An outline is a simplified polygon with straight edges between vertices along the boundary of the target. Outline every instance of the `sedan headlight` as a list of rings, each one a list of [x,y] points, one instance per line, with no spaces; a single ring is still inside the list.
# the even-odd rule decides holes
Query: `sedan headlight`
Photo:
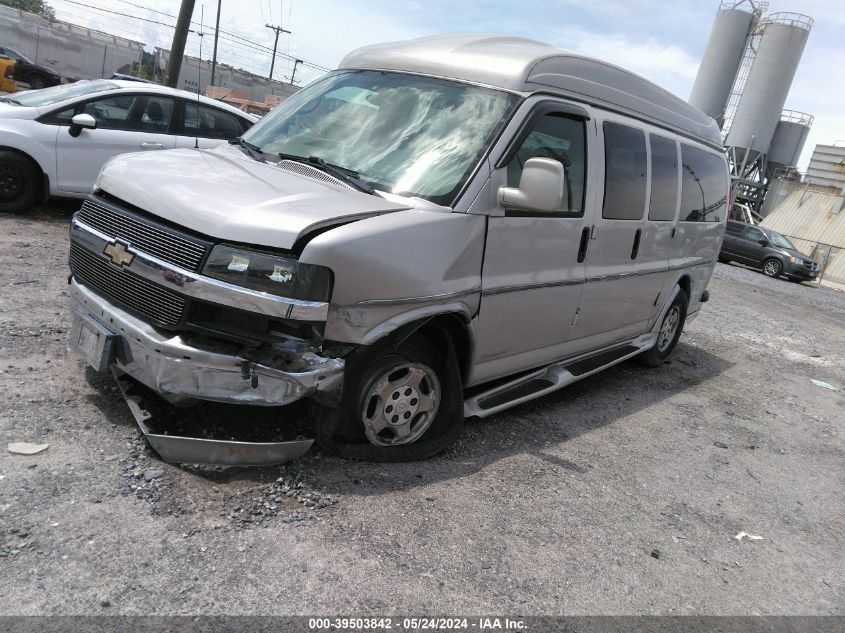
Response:
[[[314,301],[329,301],[332,284],[332,274],[330,269],[320,266],[301,263],[297,261],[267,253],[217,244],[213,249],[202,272],[207,276],[241,286],[291,298]]]
[[[794,264],[801,265],[805,264],[803,263],[805,262],[801,259],[793,256],[789,256],[789,261]]]

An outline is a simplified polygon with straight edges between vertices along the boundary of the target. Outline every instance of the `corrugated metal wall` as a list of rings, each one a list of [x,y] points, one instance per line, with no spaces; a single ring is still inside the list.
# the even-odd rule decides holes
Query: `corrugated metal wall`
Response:
[[[807,254],[813,256],[822,264],[827,264],[824,273],[824,277],[845,283],[845,213],[842,196],[799,188],[787,196],[763,221],[762,225],[790,237],[798,249]],[[823,261],[829,252],[830,256],[827,262]],[[831,245],[832,249],[822,245]]]

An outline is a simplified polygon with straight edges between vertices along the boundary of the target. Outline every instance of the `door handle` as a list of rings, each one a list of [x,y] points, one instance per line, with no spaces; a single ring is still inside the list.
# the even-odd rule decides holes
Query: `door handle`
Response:
[[[631,260],[635,260],[637,258],[641,235],[641,229],[638,228],[635,233],[634,240],[631,253]]]
[[[142,149],[165,149],[166,146],[162,143],[154,142],[143,142],[139,144]]]
[[[582,231],[579,247],[577,258],[577,263],[583,263],[585,259],[590,238],[591,228],[586,226]]]

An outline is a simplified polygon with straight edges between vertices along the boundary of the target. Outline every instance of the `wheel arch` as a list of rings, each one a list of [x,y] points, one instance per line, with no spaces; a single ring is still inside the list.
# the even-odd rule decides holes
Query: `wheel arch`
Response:
[[[41,190],[40,194],[42,198],[46,198],[50,192],[50,183],[49,174],[40,163],[38,159],[33,156],[28,152],[17,147],[0,144],[0,152],[5,151],[10,152],[19,156],[33,165],[41,176],[40,183]]]

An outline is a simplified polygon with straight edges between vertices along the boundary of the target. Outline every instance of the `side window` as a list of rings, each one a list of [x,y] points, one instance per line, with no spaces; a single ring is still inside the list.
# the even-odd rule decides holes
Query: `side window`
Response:
[[[739,224],[735,222],[728,221],[726,225],[726,233],[739,237],[742,233],[743,225]]]
[[[97,120],[98,128],[131,131],[159,133],[168,133],[173,107],[173,98],[145,95],[114,95],[90,101],[85,104],[83,112],[92,116]]]
[[[240,136],[243,132],[243,127],[238,117],[230,113],[215,108],[185,101],[185,109],[184,134],[188,136],[197,136],[208,138],[230,139]]]
[[[605,144],[605,191],[602,217],[607,219],[638,220],[642,218],[645,206],[647,165],[645,134],[641,129],[606,121],[603,125]]]
[[[42,123],[56,125],[70,125],[72,117],[76,114],[76,106],[71,106],[71,107],[55,112],[45,116],[38,120]]]
[[[660,136],[649,134],[651,150],[651,188],[648,219],[658,221],[669,221],[674,220],[677,206],[678,196],[677,190],[678,180],[678,154],[676,142]]]
[[[743,233],[742,238],[749,241],[756,242],[766,238],[765,234],[760,230],[753,227],[747,227]]]
[[[718,222],[724,220],[726,216],[728,188],[727,173],[723,156],[681,143],[682,163],[682,185],[680,219],[689,222]]]
[[[556,212],[577,217],[583,215],[586,174],[586,138],[585,123],[582,119],[562,114],[548,114],[539,119],[532,130],[526,137],[507,166],[507,182],[510,187],[518,186],[525,162],[531,158],[550,158],[561,162],[565,168],[565,184],[561,203]]]

